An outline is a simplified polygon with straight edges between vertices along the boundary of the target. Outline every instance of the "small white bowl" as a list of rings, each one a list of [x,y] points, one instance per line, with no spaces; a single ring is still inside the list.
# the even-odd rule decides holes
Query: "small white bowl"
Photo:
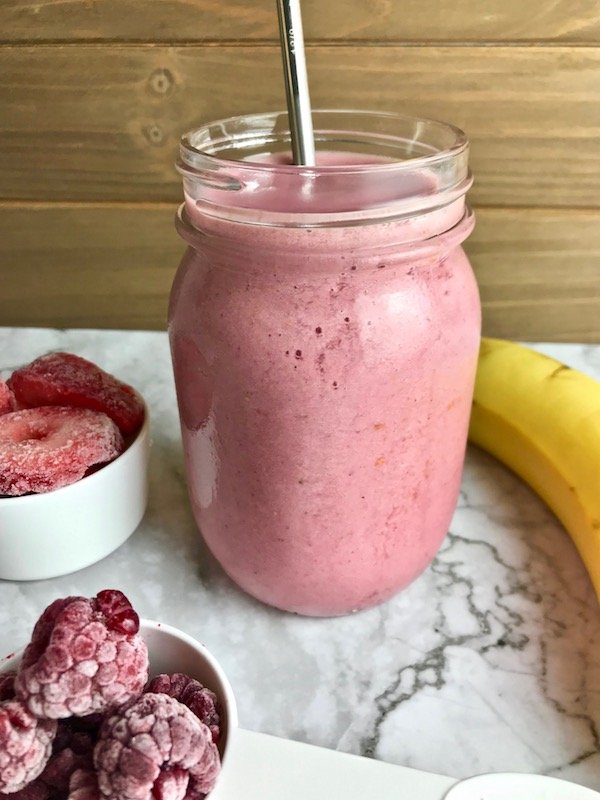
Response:
[[[101,560],[123,544],[138,526],[145,512],[148,495],[147,472],[150,444],[148,413],[146,408],[144,423],[131,444],[116,459],[74,483],[47,493],[0,498],[0,579],[22,581],[47,579],[71,573]]]
[[[182,672],[196,679],[216,694],[219,704],[221,737],[218,746],[221,756],[222,766],[226,762],[232,732],[238,725],[237,707],[231,686],[225,672],[216,659],[201,643],[174,627],[156,621],[141,619],[140,632],[148,647],[150,667],[150,677],[163,673]],[[22,650],[0,660],[0,672],[17,669],[22,654]]]
[[[444,796],[444,800],[598,800],[600,795],[593,790],[577,784],[557,778],[532,774],[516,773],[488,773],[466,779],[458,783]]]
[[[162,673],[182,672],[196,679],[216,694],[219,703],[221,736],[218,745],[223,766],[229,751],[232,731],[238,727],[237,707],[232,688],[223,669],[217,660],[206,647],[190,636],[171,626],[150,620],[142,620],[140,631],[149,648],[150,676]]]

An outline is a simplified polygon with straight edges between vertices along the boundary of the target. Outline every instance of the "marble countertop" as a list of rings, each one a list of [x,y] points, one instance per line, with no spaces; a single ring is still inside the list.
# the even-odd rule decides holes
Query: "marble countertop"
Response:
[[[204,642],[222,663],[232,682],[243,727],[460,778],[487,771],[524,771],[554,775],[600,790],[600,611],[589,580],[574,547],[559,523],[531,491],[492,458],[472,448],[468,452],[459,504],[446,539],[432,566],[404,592],[378,608],[339,619],[307,619],[270,609],[245,595],[232,584],[208,553],[194,525],[186,496],[180,436],[166,333],[0,328],[0,370],[8,370],[51,349],[77,352],[136,385],[150,406],[153,435],[148,512],[139,528],[121,548],[101,562],[79,572],[53,580],[25,583],[0,582],[0,654],[23,645],[38,614],[56,597],[71,594],[92,595],[106,586],[123,588],[142,615],[175,625]],[[600,346],[538,345],[539,349],[600,378]]]

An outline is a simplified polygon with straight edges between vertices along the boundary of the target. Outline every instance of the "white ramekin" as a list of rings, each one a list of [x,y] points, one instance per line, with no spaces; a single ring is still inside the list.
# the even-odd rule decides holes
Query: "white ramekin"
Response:
[[[148,646],[150,669],[150,678],[162,673],[181,672],[193,677],[215,693],[219,704],[221,737],[218,745],[223,767],[227,761],[232,732],[238,725],[237,707],[232,688],[225,672],[217,660],[204,645],[185,633],[169,625],[146,619],[141,619],[140,632]],[[3,658],[0,662],[0,672],[17,668],[23,651],[18,651]]]
[[[148,496],[147,473],[150,445],[150,433],[147,409],[145,421],[131,444],[114,460],[74,483],[47,493],[0,498],[0,579],[22,581],[46,579],[70,573],[88,566],[104,558],[125,542],[138,526],[145,512]]]

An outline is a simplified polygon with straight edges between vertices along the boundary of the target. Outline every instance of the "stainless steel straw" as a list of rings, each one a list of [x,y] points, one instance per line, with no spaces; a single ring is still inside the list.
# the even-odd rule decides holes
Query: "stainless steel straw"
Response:
[[[294,164],[315,166],[315,150],[310,101],[304,49],[304,43],[300,4],[300,0],[277,0],[282,55],[284,68],[288,113],[291,137]]]

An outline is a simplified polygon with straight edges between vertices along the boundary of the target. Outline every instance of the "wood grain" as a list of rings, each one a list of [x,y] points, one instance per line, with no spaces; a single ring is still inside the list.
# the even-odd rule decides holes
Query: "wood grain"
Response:
[[[489,209],[478,209],[476,229],[465,245],[478,279],[484,312],[484,329],[489,335],[533,341],[563,341],[600,342],[600,212],[533,209]]]
[[[10,208],[0,206],[0,241],[2,245],[2,260],[0,264],[0,324],[60,327],[158,329],[165,328],[167,298],[173,276],[184,248],[174,229],[174,206],[72,206],[53,203]]]
[[[463,0],[459,3],[442,0],[344,0],[344,4],[320,0],[303,0],[304,30],[309,41],[335,40],[420,41],[546,41],[596,43],[600,40],[600,19],[596,0],[530,0]],[[0,4],[0,37],[5,41],[86,41],[125,40],[174,42],[189,41],[273,40],[277,37],[276,20],[273,0],[118,0],[3,0]]]
[[[98,204],[8,204],[0,205],[0,240],[4,254],[0,266],[0,325],[158,329],[165,328],[168,291],[183,248],[173,229],[174,206],[167,204],[156,205]],[[477,210],[477,226],[467,246],[480,285],[484,314],[484,332],[489,335],[526,340],[600,342],[600,213],[563,210],[486,208]]]
[[[179,180],[173,168],[179,134],[197,123],[232,114],[280,107],[284,104],[278,48],[274,47],[180,47],[117,45],[45,46],[0,48],[0,198],[32,200],[81,200],[174,201],[180,197]],[[472,139],[472,165],[477,181],[471,198],[478,204],[599,207],[600,199],[600,102],[600,48],[552,47],[392,47],[367,49],[352,47],[319,47],[308,51],[314,107],[359,107],[391,110],[449,120],[463,128]]]

